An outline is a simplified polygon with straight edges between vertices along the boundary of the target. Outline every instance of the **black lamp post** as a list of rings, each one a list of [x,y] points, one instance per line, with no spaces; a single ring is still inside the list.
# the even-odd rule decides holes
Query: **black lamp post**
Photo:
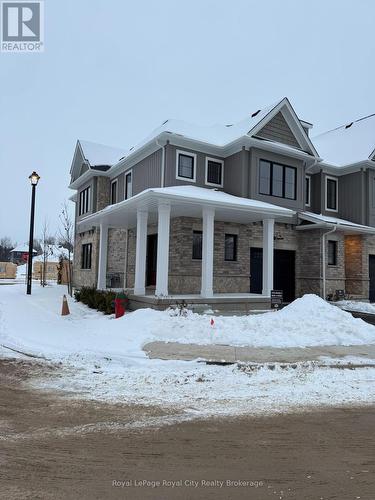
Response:
[[[32,280],[32,266],[33,250],[34,228],[35,201],[35,195],[36,187],[40,178],[40,176],[34,171],[29,177],[31,184],[32,188],[31,209],[30,222],[29,245],[28,263],[27,276],[27,294],[31,294]]]

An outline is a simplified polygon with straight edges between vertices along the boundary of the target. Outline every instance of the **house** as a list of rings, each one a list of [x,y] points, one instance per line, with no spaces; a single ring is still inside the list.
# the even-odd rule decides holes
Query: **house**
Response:
[[[53,281],[57,281],[60,273],[60,279],[64,285],[67,283],[68,266],[69,258],[67,249],[57,246],[58,245],[47,244],[42,254],[33,258],[33,279],[37,279],[47,281],[51,280]]]
[[[0,262],[0,279],[14,279],[16,278],[17,270],[17,265],[13,263],[9,262]]]
[[[15,247],[15,248],[11,250],[10,255],[11,253],[11,259],[10,257],[11,262],[18,265],[26,263],[28,260],[29,250],[29,246],[26,244],[20,244]],[[37,255],[37,251],[33,249],[33,258]]]
[[[146,139],[128,151],[81,141],[77,142],[71,169],[71,187],[75,192],[72,198],[76,205],[76,230],[73,273],[75,286],[91,286],[129,289],[131,307],[165,307],[182,299],[197,309],[210,304],[219,309],[239,309],[244,310],[268,308],[271,289],[283,290],[284,300],[289,301],[306,293],[315,293],[325,297],[334,295],[337,290],[343,290],[354,299],[375,300],[375,150],[374,117],[364,119],[311,139],[312,124],[300,119],[286,97],[266,108],[256,109],[239,123],[201,127],[174,120],[167,120]]]

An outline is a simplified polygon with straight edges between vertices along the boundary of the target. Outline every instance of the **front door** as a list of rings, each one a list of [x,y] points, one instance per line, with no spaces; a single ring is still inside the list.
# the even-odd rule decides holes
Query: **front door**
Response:
[[[292,302],[295,298],[295,252],[287,250],[278,250],[274,249],[274,289],[283,291],[284,302]],[[250,248],[250,293],[262,293],[263,267],[263,248]]]
[[[369,300],[371,303],[375,302],[375,255],[369,255],[369,281],[370,279],[369,286]]]
[[[146,286],[156,286],[156,276],[157,254],[157,234],[147,235],[147,246],[146,269]]]

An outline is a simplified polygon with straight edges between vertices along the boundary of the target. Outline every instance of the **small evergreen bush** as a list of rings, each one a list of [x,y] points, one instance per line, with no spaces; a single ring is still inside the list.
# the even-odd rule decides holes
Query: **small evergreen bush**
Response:
[[[97,310],[106,314],[114,314],[115,310],[114,305],[114,301],[116,297],[116,293],[112,291],[106,291],[98,290],[94,287],[83,287],[74,291],[74,296],[76,301],[81,302],[85,304],[89,307]]]

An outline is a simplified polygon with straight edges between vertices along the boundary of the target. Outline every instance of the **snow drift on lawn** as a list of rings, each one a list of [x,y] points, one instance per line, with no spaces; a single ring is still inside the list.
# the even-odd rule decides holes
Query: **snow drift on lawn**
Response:
[[[353,301],[347,300],[342,300],[344,301],[340,301],[336,302],[336,305],[341,308],[347,310],[360,312],[372,314],[375,314],[375,304],[370,303]]]
[[[87,307],[70,299],[71,316],[60,317],[62,295],[65,291],[65,287],[53,286],[45,288],[34,286],[32,297],[25,295],[23,285],[0,288],[0,343],[17,349],[24,350],[54,359],[82,353],[115,357],[146,357],[141,347],[149,342],[158,341],[203,344],[225,344],[237,346],[250,346],[295,347],[333,345],[355,345],[375,343],[375,327],[353,317],[348,313],[327,303],[315,295],[305,295],[280,311],[246,316],[214,317],[214,327],[210,322],[212,316],[188,312],[186,316],[181,316],[175,311],[156,311],[149,309],[137,310],[117,320],[88,309]]]

